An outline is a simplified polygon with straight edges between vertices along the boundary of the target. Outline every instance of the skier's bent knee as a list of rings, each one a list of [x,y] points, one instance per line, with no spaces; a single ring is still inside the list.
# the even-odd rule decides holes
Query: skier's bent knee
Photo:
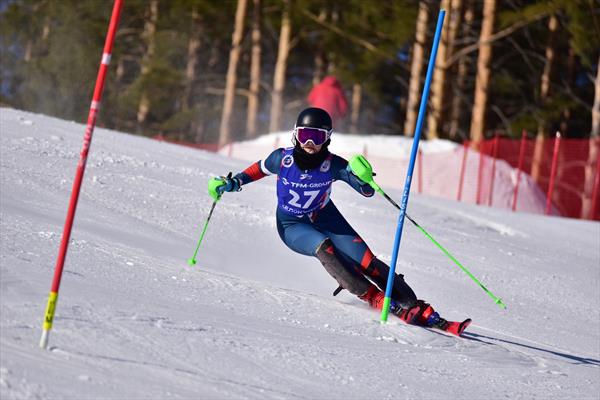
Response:
[[[354,274],[345,267],[336,255],[334,249],[333,245],[330,239],[326,239],[316,250],[316,256],[330,275],[337,281],[339,285],[353,294],[360,297],[366,293],[372,285],[368,280],[361,275],[357,274]]]

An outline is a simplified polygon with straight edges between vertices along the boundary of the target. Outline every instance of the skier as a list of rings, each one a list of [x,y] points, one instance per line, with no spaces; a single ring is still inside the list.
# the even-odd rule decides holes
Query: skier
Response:
[[[340,213],[330,198],[332,183],[337,180],[343,180],[365,197],[373,197],[374,189],[354,175],[347,161],[340,156],[330,153],[328,149],[332,132],[332,120],[325,110],[312,107],[304,110],[299,114],[293,131],[292,142],[295,147],[275,149],[266,159],[256,162],[234,176],[212,178],[208,185],[209,194],[217,201],[224,192],[239,192],[244,185],[270,175],[276,175],[278,204],[276,212],[277,227],[280,238],[291,250],[304,255],[316,257],[327,271],[340,285],[334,296],[342,287],[377,309],[382,309],[389,270],[389,266],[374,256],[371,250]],[[444,329],[449,325],[428,303],[418,299],[410,286],[406,283],[402,274],[396,274],[391,297],[390,311],[406,322]]]

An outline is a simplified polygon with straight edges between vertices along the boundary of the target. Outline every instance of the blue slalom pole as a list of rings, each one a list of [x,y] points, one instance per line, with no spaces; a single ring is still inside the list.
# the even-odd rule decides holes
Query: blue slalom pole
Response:
[[[414,136],[410,159],[405,184],[401,201],[400,210],[396,232],[390,268],[385,295],[384,304],[382,308],[381,321],[383,323],[387,321],[396,266],[408,201],[414,167],[418,151],[419,142],[428,99],[430,85],[433,73],[439,42],[441,38],[441,32],[445,15],[445,10],[441,9],[439,14],[434,39],[421,100]]]

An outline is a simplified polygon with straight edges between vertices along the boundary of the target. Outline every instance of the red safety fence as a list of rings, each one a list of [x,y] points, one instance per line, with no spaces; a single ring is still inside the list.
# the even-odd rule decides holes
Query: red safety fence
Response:
[[[527,212],[576,218],[600,220],[600,139],[563,139],[547,138],[537,146],[537,163],[534,162],[536,151],[536,140],[528,138],[525,132],[521,139],[495,137],[480,143],[479,152],[471,149],[471,143],[467,141],[463,145],[441,151],[427,151],[427,141],[422,144],[414,174],[416,182],[412,185],[412,191],[422,194],[486,206],[509,209],[519,212]],[[347,159],[354,154],[362,152],[376,169],[378,183],[385,187],[402,189],[409,157],[395,156],[387,149],[383,153],[375,146],[368,145],[368,138],[357,148],[338,149],[334,152]],[[254,161],[268,155],[271,150],[283,145],[281,138],[264,136],[255,141],[228,144],[221,149],[215,144],[196,144],[155,138],[167,142],[210,151],[218,151],[227,156],[250,161]]]
[[[503,160],[520,171],[532,177],[546,197],[546,214],[550,214],[550,207],[554,206],[562,216],[576,218],[600,220],[599,172],[600,139],[567,139],[558,137],[545,139],[539,143],[534,139],[528,139],[524,133],[521,140],[498,137],[481,142],[479,147],[480,157],[478,192],[478,204],[487,204],[483,201],[490,192],[486,188],[494,184],[492,172],[495,160]],[[513,202],[513,210],[518,200],[518,184],[516,184]]]

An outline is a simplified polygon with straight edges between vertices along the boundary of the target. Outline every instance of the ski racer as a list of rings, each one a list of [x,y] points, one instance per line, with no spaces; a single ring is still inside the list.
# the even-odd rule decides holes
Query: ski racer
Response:
[[[212,178],[208,184],[209,194],[217,201],[224,192],[239,192],[243,185],[256,181],[270,175],[276,175],[278,204],[276,212],[276,220],[279,236],[290,249],[303,255],[316,257],[331,276],[338,282],[339,286],[365,301],[374,308],[381,309],[384,302],[384,294],[390,267],[374,256],[368,246],[341,214],[330,197],[333,181],[343,180],[364,197],[373,197],[374,189],[356,176],[345,159],[328,151],[332,132],[332,120],[325,110],[312,107],[304,110],[300,113],[294,126],[292,139],[293,147],[276,149],[266,159],[258,161],[234,176]],[[445,330],[449,324],[427,303],[418,299],[401,274],[396,274],[394,281],[389,311],[406,322]]]

